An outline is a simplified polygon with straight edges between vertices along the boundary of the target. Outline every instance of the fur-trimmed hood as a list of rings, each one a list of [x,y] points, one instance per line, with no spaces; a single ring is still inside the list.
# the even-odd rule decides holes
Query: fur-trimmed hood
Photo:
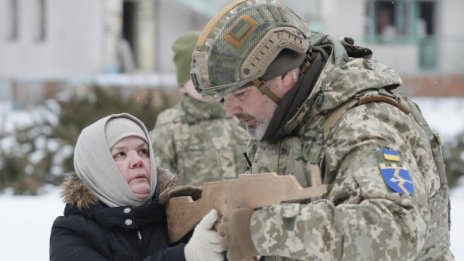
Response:
[[[85,209],[93,207],[99,204],[99,202],[97,198],[91,191],[82,181],[75,172],[71,172],[66,175],[65,179],[62,185],[62,190],[61,194],[64,202],[71,205],[75,206],[80,209]],[[154,196],[157,197],[159,193],[167,188],[175,186],[180,184],[180,180],[179,176],[166,169],[157,168],[158,182],[157,191]]]

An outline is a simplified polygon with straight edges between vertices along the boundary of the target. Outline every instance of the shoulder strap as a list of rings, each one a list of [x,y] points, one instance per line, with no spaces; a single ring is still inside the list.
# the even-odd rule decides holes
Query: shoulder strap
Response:
[[[400,97],[396,96],[393,97],[382,93],[381,90],[374,95],[371,93],[367,95],[360,94],[352,98],[329,113],[326,119],[318,130],[316,137],[317,142],[312,146],[316,146],[311,149],[311,154],[309,157],[309,163],[318,165],[322,164],[322,150],[324,146],[326,141],[330,138],[343,115],[352,108],[361,105],[367,104],[373,102],[384,102],[392,105],[396,107],[402,111],[407,114],[410,113],[410,107],[407,101]],[[428,125],[425,123],[426,127]]]
[[[416,104],[410,100],[399,96],[389,96],[380,92],[376,95],[363,95],[354,97],[332,111],[329,114],[318,130],[318,134],[316,134],[316,141],[311,150],[311,154],[309,158],[310,163],[318,165],[322,164],[322,150],[326,141],[330,138],[343,115],[352,108],[357,106],[373,102],[385,102],[396,107],[407,114],[411,114],[416,121],[427,134],[431,146],[434,159],[438,169],[441,185],[447,185],[447,180],[441,147],[442,143],[438,133],[434,133],[426,121]]]
[[[385,93],[382,89],[377,92],[373,92],[369,91],[356,96],[346,102],[332,111],[328,113],[319,128],[316,130],[315,139],[309,151],[308,158],[310,171],[306,175],[306,179],[316,179],[312,176],[319,174],[323,165],[324,157],[322,152],[327,140],[329,140],[344,114],[356,106],[376,102],[384,102],[393,105],[406,114],[410,114],[427,135],[432,152],[433,159],[437,167],[437,171],[440,178],[441,188],[433,195],[428,199],[431,211],[430,224],[434,224],[428,233],[423,249],[420,254],[421,260],[441,254],[442,249],[449,249],[450,212],[449,191],[441,147],[442,143],[438,134],[433,132],[415,103],[406,98],[400,97],[390,93]]]
[[[427,237],[421,254],[423,254],[420,259],[431,259],[435,255],[440,255],[443,249],[449,249],[449,233],[451,226],[450,213],[451,209],[451,205],[449,197],[449,190],[445,168],[444,159],[442,153],[442,142],[440,136],[430,128],[417,105],[412,101],[408,99],[407,101],[410,108],[411,114],[428,136],[435,164],[439,175],[441,188],[429,199],[430,209],[431,209],[430,224],[434,224],[433,229],[429,229]]]
[[[421,127],[426,133],[429,139],[435,163],[436,163],[438,171],[440,177],[441,185],[447,185],[447,181],[444,162],[443,161],[443,157],[441,148],[442,142],[440,137],[437,132],[433,132],[415,103],[408,99],[407,102],[408,102],[411,114]]]
[[[308,159],[310,163],[316,165],[320,165],[321,155],[322,149],[324,146],[326,141],[334,128],[342,117],[347,111],[358,104],[358,99],[351,99],[335,109],[334,111],[330,112],[326,119],[322,124],[317,131],[316,135],[316,139],[313,145],[312,144],[311,152]]]

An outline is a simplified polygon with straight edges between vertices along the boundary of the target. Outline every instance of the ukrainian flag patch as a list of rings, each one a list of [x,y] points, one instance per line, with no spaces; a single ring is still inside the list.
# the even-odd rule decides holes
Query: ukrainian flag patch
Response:
[[[395,192],[412,196],[414,191],[414,187],[413,182],[408,169],[403,166],[400,154],[398,151],[391,149],[385,148],[378,151],[380,155],[378,155],[379,165],[380,171],[383,178],[387,186]]]
[[[383,155],[384,159],[390,161],[398,162],[402,159],[400,159],[400,155],[398,151],[391,149],[384,148],[383,151]]]

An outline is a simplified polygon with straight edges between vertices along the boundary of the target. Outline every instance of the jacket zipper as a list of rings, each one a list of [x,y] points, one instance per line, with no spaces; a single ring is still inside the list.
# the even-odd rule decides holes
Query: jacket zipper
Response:
[[[138,229],[136,230],[137,234],[137,239],[138,237],[137,246],[138,258],[142,258],[141,256],[144,251],[143,252],[142,236],[139,230]]]

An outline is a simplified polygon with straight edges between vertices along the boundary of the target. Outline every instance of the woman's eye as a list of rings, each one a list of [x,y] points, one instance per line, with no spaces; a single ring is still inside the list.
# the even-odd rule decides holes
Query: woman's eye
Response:
[[[140,149],[139,152],[140,155],[143,155],[148,157],[149,153],[149,150],[145,148],[144,149]]]
[[[124,159],[124,158],[126,154],[123,152],[118,152],[114,154],[113,155],[113,159],[115,160],[119,160]]]

